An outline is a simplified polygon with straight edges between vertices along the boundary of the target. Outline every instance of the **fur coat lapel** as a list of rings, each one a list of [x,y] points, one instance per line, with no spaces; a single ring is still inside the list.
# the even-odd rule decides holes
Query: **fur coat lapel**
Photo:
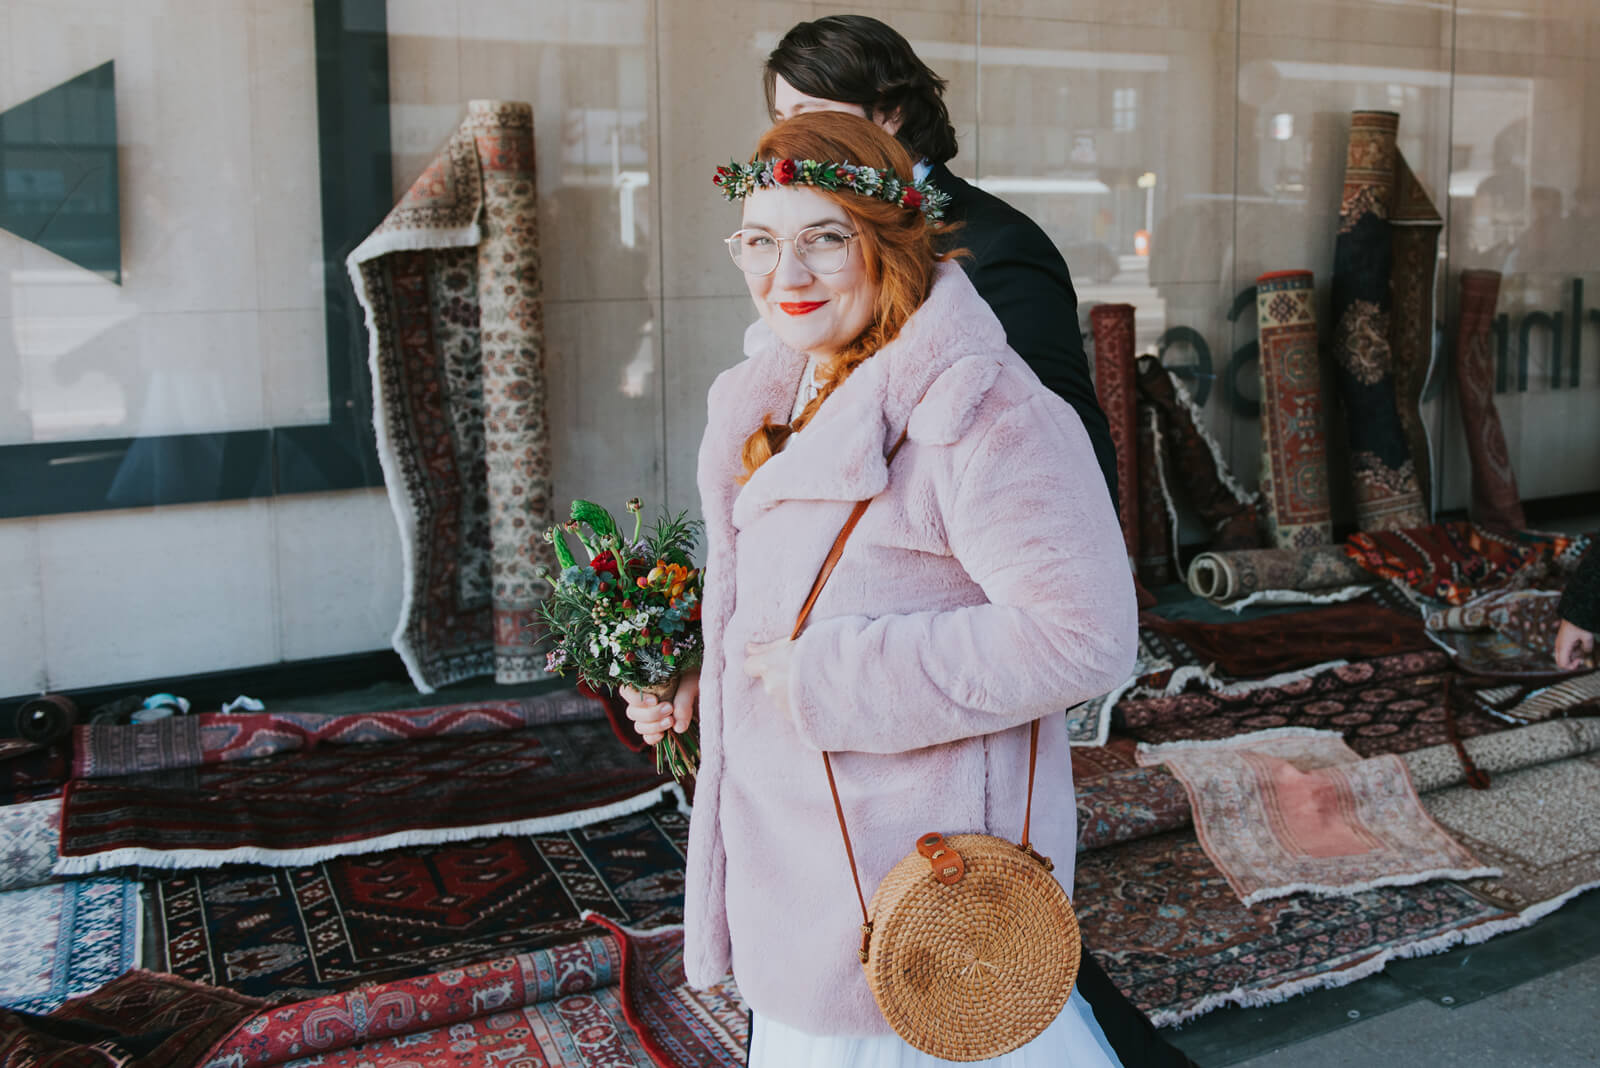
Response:
[[[857,501],[879,495],[889,483],[885,455],[908,425],[912,439],[929,444],[947,444],[958,439],[1000,369],[992,354],[1005,348],[1004,329],[956,264],[939,263],[929,300],[907,321],[897,338],[865,362],[830,397],[804,431],[796,435],[738,491],[733,508],[734,526],[742,529],[761,514],[785,500]],[[734,441],[740,444],[769,414],[775,421],[788,418],[806,362],[804,355],[784,346],[762,321],[747,330],[744,387],[736,392],[737,411],[725,413]]]

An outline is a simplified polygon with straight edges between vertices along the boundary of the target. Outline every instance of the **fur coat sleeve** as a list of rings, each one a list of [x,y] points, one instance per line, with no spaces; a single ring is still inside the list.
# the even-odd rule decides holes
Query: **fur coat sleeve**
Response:
[[[798,640],[790,686],[790,706],[801,737],[821,751],[899,752],[998,731],[1054,713],[1113,688],[1132,669],[1133,588],[1112,511],[1105,506],[1105,489],[1084,476],[1098,470],[1093,448],[1079,418],[1055,398],[1034,392],[1016,403],[985,397],[960,439],[945,446],[948,475],[939,489],[939,510],[950,549],[963,571],[983,590],[987,603],[935,612],[827,619],[810,624]]]

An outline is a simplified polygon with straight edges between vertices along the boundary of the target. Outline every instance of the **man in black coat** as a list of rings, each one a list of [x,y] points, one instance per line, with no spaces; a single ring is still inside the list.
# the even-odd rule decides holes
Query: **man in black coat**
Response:
[[[922,63],[901,35],[875,18],[847,15],[822,18],[792,27],[768,59],[764,76],[769,110],[776,121],[806,110],[842,110],[872,119],[897,137],[921,161],[916,172],[953,198],[944,215],[947,223],[958,223],[944,243],[971,253],[958,261],[1003,325],[1009,342],[1044,383],[1076,409],[1089,435],[1114,505],[1119,502],[1115,451],[1106,417],[1099,405],[1078,323],[1076,296],[1065,259],[1039,226],[1016,208],[952,174],[945,163],[958,152],[942,95],[946,83]]]
[[[840,110],[870,118],[896,136],[921,161],[916,172],[952,197],[945,220],[964,224],[947,239],[972,254],[960,262],[1005,329],[1008,341],[1049,388],[1073,405],[1087,429],[1114,505],[1118,500],[1115,452],[1105,415],[1099,405],[1078,325],[1076,297],[1065,261],[1041,229],[1022,212],[951,174],[944,163],[957,154],[957,144],[942,97],[945,82],[922,63],[902,36],[876,18],[850,15],[821,18],[792,27],[768,58],[764,78],[770,114],[777,121],[807,110]],[[1146,1017],[1121,994],[1088,952],[1083,953],[1077,985],[1125,1068],[1195,1068],[1192,1061],[1160,1037]]]

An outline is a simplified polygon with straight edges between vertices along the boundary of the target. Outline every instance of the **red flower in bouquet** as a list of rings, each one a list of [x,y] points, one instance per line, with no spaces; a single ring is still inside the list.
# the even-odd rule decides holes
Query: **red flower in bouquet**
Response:
[[[611,551],[607,550],[599,553],[590,561],[590,565],[595,571],[614,576],[618,574],[619,569],[615,555]]]

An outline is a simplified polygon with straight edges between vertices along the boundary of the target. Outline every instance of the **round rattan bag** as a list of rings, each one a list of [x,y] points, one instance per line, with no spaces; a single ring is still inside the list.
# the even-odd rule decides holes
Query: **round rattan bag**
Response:
[[[870,942],[863,960],[867,981],[887,1021],[906,1042],[922,1051],[950,1061],[982,1061],[1022,1047],[1046,1029],[1066,1004],[1078,974],[1081,952],[1078,924],[1068,896],[1042,862],[1011,841],[984,834],[928,835],[883,878],[871,900]]]

